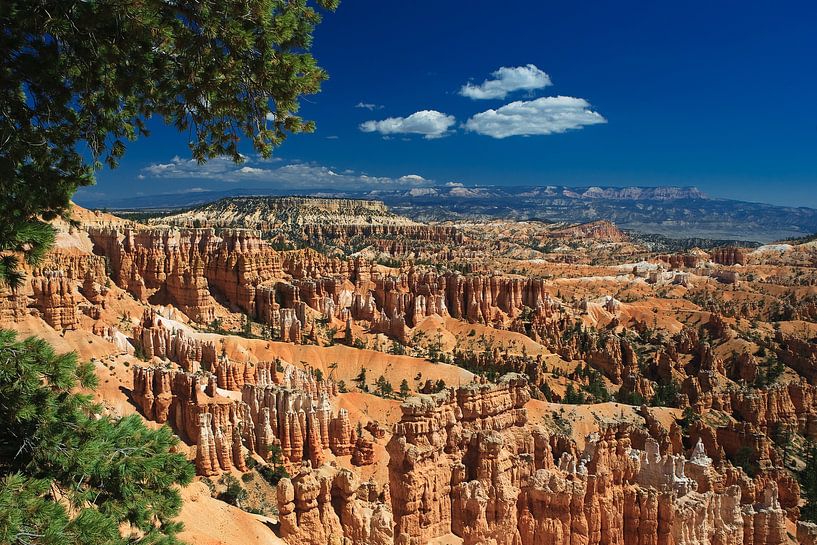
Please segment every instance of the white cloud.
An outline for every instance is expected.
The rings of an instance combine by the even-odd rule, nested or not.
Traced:
[[[585,99],[564,96],[544,97],[529,101],[514,101],[495,110],[491,109],[474,115],[464,125],[466,130],[500,139],[518,135],[545,135],[564,132],[571,129],[577,129],[587,125],[606,123],[606,119],[600,114],[590,109],[590,105]]]
[[[508,93],[519,90],[525,90],[530,91],[543,88],[552,85],[549,75],[531,63],[525,66],[511,67],[502,67],[492,73],[493,79],[487,79],[480,85],[468,84],[461,86],[460,95],[476,100],[483,99],[504,99]]]
[[[307,190],[313,191],[331,188],[333,190],[358,190],[362,188],[375,189],[426,186],[434,186],[435,182],[418,174],[409,174],[395,178],[382,176],[373,176],[347,169],[338,169],[316,164],[292,162],[280,165],[273,165],[253,159],[247,158],[244,164],[236,164],[225,158],[217,158],[200,165],[193,160],[175,157],[169,162],[149,165],[141,170],[141,175],[149,179],[207,179],[233,183],[241,182],[266,183],[288,189]]]
[[[371,111],[384,108],[384,107],[385,106],[372,103],[366,103],[362,101],[355,105],[355,108],[367,109],[367,110]]]
[[[142,174],[149,177],[219,179],[238,172],[244,168],[252,168],[237,164],[227,157],[216,157],[200,165],[193,159],[184,159],[174,156],[169,163],[154,163],[142,169]]]
[[[243,175],[250,174],[256,174],[264,172],[264,169],[253,167],[248,166],[244,166],[237,171],[238,173]]]
[[[405,175],[396,180],[400,183],[413,184],[426,184],[430,182],[430,181],[419,175],[415,174],[411,174]]]
[[[427,139],[439,138],[446,135],[448,131],[456,122],[455,117],[435,110],[422,110],[405,117],[393,117],[378,121],[367,121],[361,124],[359,128],[364,132],[377,132],[387,136],[393,134],[421,134]]]

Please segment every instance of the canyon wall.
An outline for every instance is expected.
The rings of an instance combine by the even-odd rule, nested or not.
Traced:
[[[647,437],[644,451],[633,449],[628,425],[609,426],[590,438],[580,456],[544,430],[528,423],[524,405],[529,398],[524,377],[507,374],[497,385],[477,384],[410,399],[402,405],[403,415],[387,447],[390,456],[389,479],[397,545],[420,545],[450,532],[462,538],[465,545],[593,544],[610,543],[633,545],[783,543],[785,537],[785,511],[780,507],[774,482],[752,504],[741,504],[741,489],[720,475],[699,445],[688,459],[681,454],[660,454],[657,441]]]

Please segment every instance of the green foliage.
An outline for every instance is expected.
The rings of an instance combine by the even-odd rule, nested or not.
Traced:
[[[401,383],[399,387],[400,397],[404,398],[408,397],[409,393],[410,393],[410,389],[408,381],[404,378],[401,382]]]
[[[392,386],[390,382],[381,374],[376,381],[375,386],[375,394],[381,397],[391,397],[394,391]]]
[[[589,383],[583,387],[583,390],[590,394],[595,402],[610,402],[611,396],[607,390],[606,386],[601,374],[597,370],[592,370],[588,373],[589,379]]]
[[[732,461],[735,466],[743,468],[747,475],[753,478],[756,476],[759,471],[759,466],[758,466],[755,454],[752,448],[745,446],[743,446],[736,452]]]
[[[281,447],[276,444],[270,444],[268,448],[267,464],[261,465],[258,468],[260,474],[268,483],[274,486],[283,478],[290,478],[284,466]]]
[[[236,478],[229,473],[225,473],[220,480],[226,487],[222,493],[218,495],[218,499],[225,502],[240,508],[242,507],[242,503],[247,497],[247,492]]]
[[[174,485],[188,483],[195,472],[184,456],[169,452],[178,442],[169,428],[147,429],[137,415],[116,419],[106,416],[101,407],[91,402],[90,396],[73,393],[77,387],[92,388],[97,384],[91,364],[78,364],[75,354],[56,355],[52,347],[42,339],[30,338],[19,342],[13,332],[0,330],[0,495],[0,543],[95,544],[124,544],[127,540],[119,536],[119,527],[126,523],[144,534],[139,543],[175,544],[180,525],[171,521],[180,511],[181,499]],[[65,503],[56,501],[55,491],[62,495]]]
[[[548,383],[544,382],[539,387],[540,392],[544,395],[545,399],[549,402],[553,402],[554,395]]]
[[[679,425],[683,431],[684,435],[688,435],[690,427],[694,424],[701,421],[701,415],[697,412],[691,407],[686,407],[683,411],[682,415],[682,419],[679,421]]]
[[[4,204],[7,194],[0,201],[0,212],[3,216],[3,220],[0,224],[0,285],[5,284],[16,290],[20,287],[24,278],[17,255],[9,254],[3,252],[22,252],[27,263],[33,265],[40,263],[45,254],[53,245],[55,238],[55,231],[51,226],[33,217],[24,221],[15,219],[15,215],[8,211]],[[0,188],[5,194],[6,181],[2,179],[2,170],[0,170]],[[2,169],[3,152],[0,147],[0,169]],[[2,137],[2,129],[0,129],[0,137]]]
[[[677,407],[678,402],[679,386],[677,382],[673,380],[666,383],[659,383],[656,388],[654,396],[650,401],[650,406],[671,407]]]
[[[565,395],[562,400],[562,403],[569,404],[582,404],[586,403],[586,397],[583,391],[576,391],[572,383],[567,386],[566,390]]]
[[[147,121],[156,115],[186,134],[194,159],[200,162],[223,154],[240,163],[239,144],[243,135],[251,139],[253,148],[265,158],[291,133],[311,132],[315,125],[297,115],[300,97],[316,93],[327,76],[309,52],[314,28],[321,18],[307,0],[224,0],[219,2],[110,0],[67,2],[60,0],[6,0],[0,3],[0,104],[4,104],[0,118],[0,218],[0,252],[25,248],[32,257],[41,251],[51,229],[43,223],[65,213],[77,188],[93,184],[95,169],[116,166],[126,150],[126,143],[148,134]],[[6,283],[19,280],[14,262],[4,259],[0,272]],[[338,0],[315,0],[322,8],[335,9]]]
[[[783,463],[784,467],[788,464],[793,446],[792,442],[794,434],[789,427],[779,421],[774,427],[770,437],[774,443],[781,450]]]
[[[616,394],[616,400],[620,403],[636,406],[640,406],[644,404],[645,400],[643,396],[637,392],[625,391],[622,387]]]
[[[352,380],[357,384],[359,389],[363,392],[368,392],[369,388],[366,381],[367,381],[366,370],[365,368],[361,367],[360,371],[356,378]]]
[[[766,358],[765,366],[759,366],[757,372],[754,383],[754,387],[761,388],[766,387],[775,383],[785,371],[785,366],[778,358],[771,356]]]
[[[806,521],[817,522],[817,445],[809,440],[804,447],[804,456],[805,466],[798,474],[801,490],[801,495],[806,504],[800,508],[800,519]]]

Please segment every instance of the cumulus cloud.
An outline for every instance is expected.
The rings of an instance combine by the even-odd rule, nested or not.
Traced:
[[[367,121],[358,126],[362,132],[378,132],[385,136],[396,134],[419,134],[428,139],[439,138],[446,135],[448,131],[456,122],[455,117],[435,110],[422,110],[405,117],[393,117],[378,121]]]
[[[411,184],[427,184],[431,181],[419,175],[415,174],[410,174],[408,175],[404,175],[397,179],[398,183]]]
[[[355,108],[366,109],[370,111],[371,111],[384,108],[384,107],[385,106],[372,103],[367,103],[362,101],[355,105]]]
[[[200,165],[194,160],[175,157],[168,162],[152,164],[142,169],[140,175],[152,179],[208,179],[232,183],[243,182],[251,182],[255,185],[267,183],[288,189],[307,190],[313,191],[325,189],[340,190],[358,190],[362,188],[375,189],[428,186],[436,185],[434,181],[417,174],[409,174],[398,177],[373,176],[347,169],[336,169],[317,164],[291,162],[287,164],[273,165],[247,157],[244,164],[239,165],[225,158],[217,158]]]
[[[491,74],[494,79],[487,79],[480,85],[468,84],[461,86],[460,95],[476,100],[487,99],[504,99],[509,93],[519,90],[525,90],[530,91],[543,88],[552,85],[549,75],[531,63],[525,66],[511,67],[501,67]]]
[[[600,114],[590,109],[590,105],[585,99],[563,96],[544,97],[529,101],[516,101],[496,109],[492,109],[473,115],[464,125],[466,130],[500,139],[513,136],[545,135],[564,132],[571,129],[578,129],[584,126],[605,123],[606,119]]]
[[[195,159],[185,159],[175,156],[167,163],[155,163],[143,168],[141,174],[145,176],[156,177],[175,178],[221,179],[246,167],[237,164],[227,157],[217,157],[199,165]]]

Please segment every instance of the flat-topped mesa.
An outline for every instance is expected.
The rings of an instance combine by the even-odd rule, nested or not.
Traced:
[[[312,245],[334,244],[350,248],[360,239],[365,238],[367,244],[392,243],[393,254],[410,253],[408,248],[401,252],[401,247],[410,246],[416,250],[421,246],[417,243],[462,244],[463,236],[456,226],[423,224],[390,212],[383,202],[372,200],[340,199],[307,197],[238,197],[227,198],[176,214],[151,220],[152,223],[165,223],[182,227],[201,225],[212,227],[232,227],[259,230],[265,238],[276,242]]]
[[[631,424],[609,425],[587,438],[585,450],[578,458],[561,442],[552,440],[544,430],[526,422],[524,405],[528,400],[526,380],[518,375],[509,375],[495,385],[475,384],[409,399],[401,405],[403,415],[388,444],[390,492],[395,523],[395,544],[420,545],[453,532],[466,544],[523,545],[575,543],[589,544],[618,543],[623,545],[720,543],[728,545],[783,543],[785,514],[777,498],[776,489],[752,495],[751,504],[741,506],[741,488],[719,474],[700,444],[689,460],[678,454],[661,454],[656,439],[640,434],[636,437],[645,450],[632,449]]]
[[[570,226],[548,232],[547,237],[557,239],[573,239],[577,238],[602,240],[614,242],[621,242],[629,240],[629,236],[616,227],[612,222],[604,220],[596,221]]]

